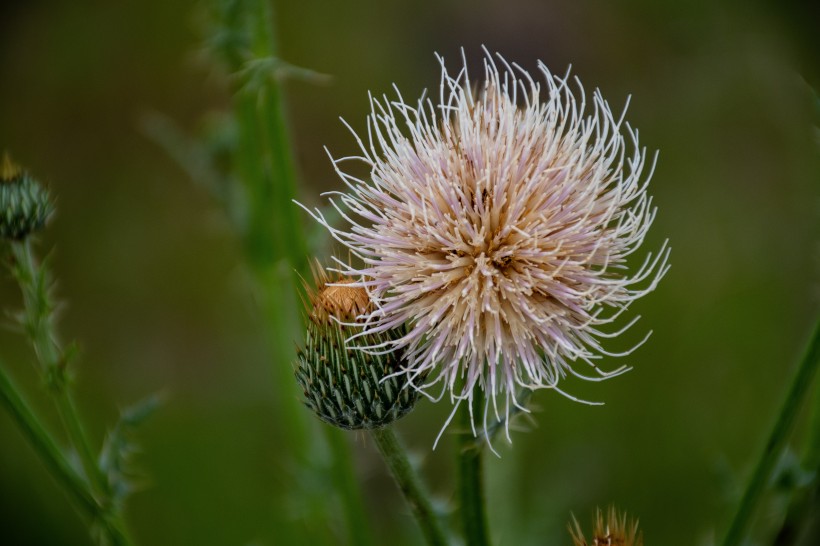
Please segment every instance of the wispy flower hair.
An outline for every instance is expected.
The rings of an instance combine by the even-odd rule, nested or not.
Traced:
[[[596,381],[626,371],[624,367],[607,373],[593,362],[603,355],[617,356],[603,349],[600,340],[618,335],[637,320],[616,331],[605,330],[635,300],[653,289],[668,269],[666,243],[636,269],[629,269],[626,259],[640,247],[656,213],[645,190],[655,164],[653,159],[645,176],[646,150],[638,146],[638,133],[614,113],[596,89],[589,104],[579,80],[554,75],[540,62],[544,86],[518,65],[485,52],[483,84],[474,89],[465,64],[453,77],[441,57],[442,77],[437,100],[422,95],[415,105],[406,102],[397,88],[395,98],[372,99],[365,141],[355,135],[362,155],[331,159],[347,190],[328,193],[330,202],[350,225],[347,229],[334,228],[318,209],[307,211],[363,264],[339,263],[342,274],[358,277],[376,306],[364,319],[367,332],[381,332],[406,324],[407,335],[371,351],[403,351],[405,365],[395,373],[404,374],[409,385],[426,392],[438,383],[454,404],[473,399],[478,387],[486,392],[485,425],[490,406],[499,418],[498,396],[503,399],[502,413],[509,417],[511,406],[520,408],[517,391],[550,388],[575,399],[557,386],[567,372]],[[351,160],[363,162],[371,169],[369,181],[346,173],[340,165]],[[572,367],[579,362],[589,365],[593,375],[586,376]]]

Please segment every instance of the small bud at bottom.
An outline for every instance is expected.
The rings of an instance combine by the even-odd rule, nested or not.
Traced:
[[[577,520],[573,516],[573,523],[568,527],[575,546],[643,546],[643,537],[639,530],[637,521],[628,521],[626,513],[618,513],[614,506],[610,506],[605,516],[601,508],[597,509],[593,521],[593,531],[592,538],[588,541],[585,537]]]

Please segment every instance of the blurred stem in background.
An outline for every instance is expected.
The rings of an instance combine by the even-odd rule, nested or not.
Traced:
[[[0,393],[4,404],[50,470],[68,491],[78,508],[92,519],[92,533],[101,545],[126,545],[131,544],[122,515],[122,501],[129,488],[123,484],[117,484],[102,461],[95,456],[72,397],[68,367],[72,353],[59,346],[54,319],[54,305],[49,294],[50,282],[47,269],[38,263],[32,252],[30,240],[10,242],[8,261],[11,270],[20,287],[23,296],[24,310],[19,319],[32,344],[38,363],[37,371],[47,387],[46,391],[52,398],[72,447],[80,461],[85,476],[80,475],[67,461],[71,458],[65,454],[25,401],[5,372],[0,371]]]
[[[802,462],[802,469],[812,478],[802,487],[797,488],[790,502],[783,521],[774,539],[773,546],[793,546],[800,543],[801,538],[812,520],[817,519],[820,512],[820,382],[815,387],[814,406],[811,420],[809,441]]]
[[[462,401],[461,407],[457,409],[459,416],[459,429],[456,442],[458,475],[458,493],[462,527],[466,541],[469,546],[485,546],[489,544],[488,537],[483,481],[483,444],[476,441],[472,433],[473,421],[473,413],[482,411],[478,398]]]
[[[748,533],[755,511],[770,480],[775,467],[782,454],[799,412],[809,392],[820,361],[820,320],[815,325],[808,346],[790,387],[773,429],[749,482],[730,527],[723,542],[723,546],[736,546],[742,542]]]
[[[235,139],[230,146],[232,172],[225,177],[213,172],[214,159],[202,145],[189,142],[165,120],[155,116],[146,120],[145,130],[169,151],[193,177],[210,188],[222,202],[241,237],[247,260],[254,278],[268,325],[275,359],[273,367],[277,420],[284,433],[283,446],[287,446],[287,471],[325,486],[336,486],[344,510],[350,543],[367,546],[371,542],[360,492],[358,488],[347,439],[340,430],[321,426],[331,458],[330,468],[323,468],[318,459],[322,450],[310,432],[318,430],[301,403],[291,363],[295,359],[294,342],[299,336],[297,302],[301,287],[297,277],[305,277],[308,270],[306,239],[293,202],[297,186],[280,82],[285,75],[312,76],[312,72],[287,65],[278,58],[271,6],[269,0],[217,0],[211,3],[214,20],[208,38],[209,49],[227,68],[233,83],[232,125],[235,129]],[[288,491],[289,501],[300,498],[322,514],[318,519],[329,520],[329,497],[324,492],[309,494],[306,487],[299,487],[299,491]],[[282,525],[292,525],[281,509],[276,511]]]
[[[805,448],[800,470],[809,478],[805,483],[801,484],[794,489],[781,525],[774,538],[773,546],[793,546],[799,543],[804,534],[814,521],[816,527],[814,540],[816,544],[820,536],[820,382],[815,387],[812,415],[810,419],[808,443]],[[820,95],[814,89],[810,89],[814,113],[814,120],[813,127],[817,145],[820,145]]]

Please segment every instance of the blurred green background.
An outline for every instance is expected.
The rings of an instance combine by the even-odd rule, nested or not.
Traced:
[[[584,407],[549,391],[536,395],[536,420],[488,461],[488,509],[497,545],[569,545],[564,527],[572,512],[586,522],[595,506],[614,503],[640,517],[649,544],[705,545],[722,535],[748,471],[763,443],[818,308],[820,160],[812,91],[820,82],[819,13],[801,3],[511,0],[394,2],[291,0],[275,3],[281,55],[286,61],[333,76],[323,85],[294,81],[286,86],[303,202],[319,204],[318,191],[341,186],[321,146],[343,156],[356,148],[338,116],[363,129],[369,91],[387,93],[394,81],[407,99],[438,85],[437,51],[457,65],[461,45],[474,63],[483,44],[534,71],[537,58],[561,74],[570,63],[589,91],[597,86],[617,111],[631,93],[628,121],[640,129],[641,144],[661,151],[651,190],[659,210],[646,250],[671,239],[673,268],[656,291],[632,308],[655,334],[641,350],[615,363],[634,366],[631,373],[606,383],[566,385],[568,391],[607,403],[604,407]],[[39,247],[52,252],[64,337],[80,339],[83,354],[75,369],[77,396],[98,442],[121,409],[152,393],[163,392],[167,402],[138,433],[144,489],[130,498],[127,515],[139,544],[300,544],[322,535],[328,544],[344,540],[338,518],[316,518],[301,500],[303,491],[322,490],[309,476],[294,476],[277,402],[276,370],[292,365],[273,358],[265,326],[243,267],[241,247],[218,206],[139,127],[147,112],[162,112],[195,133],[208,111],[228,108],[226,80],[201,55],[203,5],[189,0],[128,2],[32,0],[0,4],[0,144],[51,186],[59,207]],[[0,412],[0,543],[17,545],[90,543],[82,521],[7,415]],[[418,544],[422,540],[367,435],[349,435],[377,544]],[[453,499],[452,453],[447,444],[430,449],[449,407],[424,403],[399,426],[443,502]],[[28,347],[13,333],[0,329],[0,350],[35,405],[54,421],[29,365]],[[0,279],[0,305],[13,308],[21,304],[14,284],[5,272]],[[777,498],[759,512],[760,528],[777,524]]]

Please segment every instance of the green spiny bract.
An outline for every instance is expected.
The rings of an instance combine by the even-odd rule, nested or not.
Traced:
[[[358,317],[367,313],[372,307],[367,291],[348,280],[339,279],[331,283],[326,274],[318,265],[313,270],[317,290],[308,287],[310,307],[304,348],[297,349],[298,367],[295,372],[297,380],[304,392],[305,403],[322,421],[344,429],[371,429],[386,426],[409,412],[418,400],[418,390],[406,386],[402,375],[389,377],[399,370],[401,362],[397,353],[374,354],[362,349],[366,347],[383,347],[406,334],[403,327],[381,333],[369,334],[350,339],[360,331],[356,323]]]
[[[47,191],[30,175],[12,163],[9,157],[5,155],[0,170],[0,238],[12,240],[22,240],[30,234],[39,230],[43,227],[52,210],[52,205]]]
[[[322,420],[332,425],[345,429],[371,429],[385,426],[407,414],[414,406],[418,398],[418,392],[411,387],[405,387],[403,376],[385,377],[398,370],[399,363],[396,353],[375,355],[353,348],[345,347],[345,339],[354,333],[351,328],[332,322],[323,325],[312,320],[308,324],[305,348],[298,351],[299,368],[295,371],[297,379],[304,392],[306,405]],[[363,336],[352,341],[362,346],[372,346],[397,339],[401,334],[398,330],[383,334]]]

